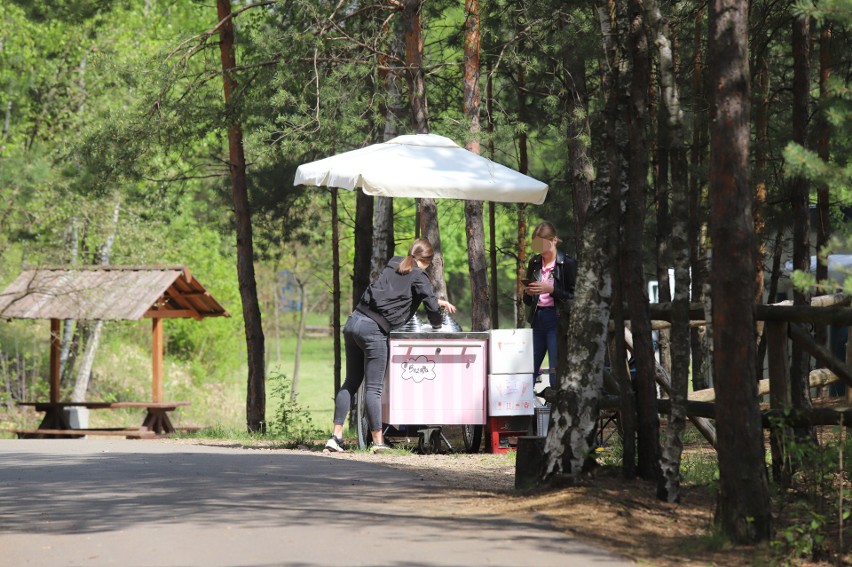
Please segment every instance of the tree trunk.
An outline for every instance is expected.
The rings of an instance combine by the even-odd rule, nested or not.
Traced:
[[[763,212],[766,202],[767,194],[769,134],[769,72],[765,49],[759,51],[760,56],[756,63],[757,69],[757,79],[756,83],[758,91],[754,97],[753,104],[755,115],[755,159],[754,170],[755,174],[753,215],[756,244],[756,259],[754,289],[754,300],[756,304],[762,303],[765,289],[764,275],[765,271],[764,262],[766,248],[764,235],[765,223]],[[755,342],[759,345],[760,339],[763,334],[763,323],[759,321],[755,327]],[[758,373],[758,378],[762,377],[763,363],[762,357],[758,356],[756,362]]]
[[[370,282],[376,279],[381,271],[393,255],[394,251],[394,234],[393,199],[388,197],[375,197],[373,213],[373,247],[370,274]],[[396,116],[400,115],[402,106],[398,72],[391,68],[383,58],[380,63],[380,76],[385,87],[387,104],[384,110],[385,122],[383,141],[388,141],[398,135]],[[400,51],[398,41],[392,41],[391,50],[395,55]]]
[[[567,133],[569,166],[571,174],[571,186],[574,210],[574,249],[579,250],[581,246],[580,236],[583,232],[587,212],[591,198],[591,185],[595,177],[594,166],[590,155],[591,131],[589,122],[588,97],[585,74],[585,60],[578,56],[577,51],[573,49],[567,49],[564,55],[566,75],[564,80],[566,92],[565,105],[568,118],[568,129]]]
[[[562,474],[576,477],[584,470],[590,451],[589,440],[594,431],[598,414],[598,401],[602,392],[604,366],[606,355],[612,284],[610,272],[609,234],[608,183],[592,184],[593,193],[578,259],[579,267],[575,289],[575,300],[571,311],[566,342],[560,345],[559,352],[568,355],[565,364],[557,364],[559,383],[556,402],[552,406],[551,424],[545,443],[545,465],[542,478],[546,481]]]
[[[831,48],[832,24],[826,20],[821,27],[819,46],[820,52],[819,97],[820,103],[816,121],[817,153],[823,162],[828,163],[830,156],[830,145],[831,125],[826,115],[830,101],[830,96],[828,82],[831,76],[832,67]],[[828,244],[831,233],[830,224],[830,213],[829,190],[827,183],[820,183],[817,187],[817,231],[816,250],[820,259],[816,266],[816,279],[821,282],[828,279],[828,268],[827,259],[824,255],[823,250]],[[827,340],[827,330],[825,326],[817,326],[815,330],[817,343],[825,345]]]
[[[332,290],[332,302],[333,306],[332,319],[332,324],[334,348],[334,397],[342,386],[341,373],[342,364],[341,355],[341,304],[340,258],[339,214],[338,209],[338,188],[329,188],[332,231],[332,271],[333,275]]]
[[[648,42],[642,22],[642,8],[640,0],[628,0],[628,14],[629,20],[628,41],[632,66],[628,112],[625,118],[628,130],[629,147],[627,205],[625,216],[625,235],[626,271],[624,275],[626,299],[630,309],[631,325],[635,343],[636,383],[638,419],[638,473],[643,478],[656,481],[660,475],[659,416],[656,406],[657,395],[654,374],[655,360],[651,332],[643,265],[643,241],[648,170],[647,101],[649,74]]]
[[[672,323],[671,408],[665,445],[662,450],[661,475],[657,493],[659,498],[672,502],[680,502],[680,465],[683,449],[683,435],[686,419],[686,405],[689,375],[689,251],[687,218],[688,212],[688,188],[686,181],[688,173],[687,152],[680,97],[675,74],[674,51],[670,41],[671,33],[660,11],[657,0],[646,0],[646,17],[649,34],[657,48],[659,82],[661,95],[661,138],[667,141],[667,153],[671,163],[672,209],[674,223],[671,234],[671,250],[673,254],[675,275],[675,299],[672,305]]]
[[[672,265],[671,253],[669,245],[672,234],[672,224],[670,212],[670,187],[669,180],[670,148],[670,134],[667,126],[664,106],[666,102],[662,101],[659,111],[651,116],[652,120],[656,118],[658,122],[656,140],[656,167],[657,173],[654,177],[655,187],[656,221],[656,267],[658,287],[658,303],[671,303],[671,284],[669,276],[669,269]],[[659,329],[657,335],[660,362],[667,372],[672,373],[671,329]],[[667,36],[665,36],[666,46],[670,56],[671,47]],[[652,4],[648,3],[646,10],[650,10]],[[651,29],[652,37],[657,34]],[[660,11],[654,3],[655,10]],[[662,64],[658,62],[657,68]]]
[[[711,273],[711,285],[714,296],[712,309],[715,387],[717,396],[717,447],[720,481],[716,521],[726,536],[739,543],[752,543],[770,538],[771,515],[763,439],[754,365],[754,236],[751,206],[753,195],[749,180],[749,88],[747,4],[734,0],[711,0],[709,14],[710,27],[708,57],[711,63],[712,100],[710,182],[711,210],[711,232],[714,268]]]
[[[88,333],[83,355],[80,360],[74,386],[71,396],[71,402],[85,402],[90,381],[93,364],[99,345],[99,341],[103,326],[103,321],[98,319]],[[120,209],[120,201],[117,197],[114,206],[112,220],[112,230],[100,251],[99,263],[104,266],[109,265],[111,252],[118,228]]]
[[[423,40],[421,30],[420,14],[423,0],[403,0],[403,23],[408,84],[412,114],[417,134],[424,134],[429,132],[424,72],[422,67],[423,55]],[[448,299],[444,273],[445,274],[440,235],[437,206],[433,198],[420,198],[419,203],[419,225],[420,235],[430,241],[434,254],[431,268],[427,271],[435,294],[439,299]]]
[[[373,228],[374,208],[373,197],[366,195],[362,189],[357,189],[354,235],[354,253],[351,308],[354,309],[364,291],[370,285],[371,263],[373,252]]]
[[[240,120],[233,118],[228,127],[229,167],[237,237],[237,270],[245,327],[248,369],[246,407],[247,428],[249,432],[263,432],[265,420],[265,342],[257,293],[255,273],[253,262],[253,243],[251,215],[249,206],[243,138]],[[225,103],[229,108],[228,116],[235,117],[233,95],[238,85],[230,71],[236,67],[234,43],[234,29],[231,17],[231,0],[217,0],[218,15],[221,25],[219,29],[221,62],[223,71],[223,86]]]
[[[806,15],[794,19],[792,33],[794,66],[792,119],[793,141],[807,148],[807,128],[809,95],[810,17]],[[790,181],[790,199],[793,218],[793,269],[810,272],[810,248],[809,243],[810,227],[808,207],[809,203],[809,183],[806,178],[799,176]],[[797,345],[793,344],[791,352],[791,391],[793,407],[797,409],[805,409],[810,407],[809,391],[807,381],[809,358]],[[809,298],[807,293],[794,288],[794,305],[809,305]],[[809,435],[805,430],[799,430],[799,435]]]
[[[490,238],[489,243],[490,289],[491,315],[491,322],[492,328],[499,328],[499,308],[498,285],[496,220],[496,207],[493,201],[488,201],[489,231]],[[487,144],[489,157],[492,161],[495,157],[495,150],[493,138],[494,131],[493,112],[493,91],[492,68],[490,57],[486,62],[486,100],[487,130],[489,135]]]
[[[517,245],[517,255],[518,259],[517,272],[517,278],[515,283],[516,325],[519,329],[526,326],[525,311],[523,300],[524,288],[520,280],[526,276],[527,262],[526,258],[527,238],[527,204],[518,204]],[[517,117],[519,125],[526,125],[527,121],[526,110],[526,70],[524,65],[519,65],[517,69],[517,89],[516,89],[518,105]],[[520,128],[518,135],[518,171],[524,174],[528,174],[527,138],[525,128]],[[524,48],[524,41],[520,40],[517,47],[518,53],[522,53]]]
[[[300,307],[299,314],[299,320],[297,334],[297,339],[294,356],[294,366],[291,384],[290,401],[295,403],[298,396],[301,358],[301,354],[305,333],[307,317],[309,310],[307,306],[306,287],[304,282],[297,279],[297,284],[299,287]]]
[[[66,383],[74,365],[74,358],[72,355],[72,348],[74,323],[74,319],[65,319],[63,322],[63,329],[60,350],[60,383]],[[70,258],[70,265],[76,267],[78,263],[79,239],[77,221],[76,217],[72,217],[69,238],[71,251]]]
[[[704,284],[707,280],[706,253],[702,245],[705,222],[705,206],[703,197],[705,178],[703,173],[705,169],[707,119],[708,113],[704,86],[705,80],[703,52],[704,26],[704,8],[695,8],[693,51],[693,97],[695,101],[694,121],[690,154],[689,221],[689,233],[691,288],[691,296],[696,302],[702,297]],[[706,389],[709,385],[706,368],[710,366],[705,356],[705,334],[702,328],[690,328],[690,350],[692,357],[693,390]]]
[[[489,291],[488,286],[483,211],[483,201],[465,201],[465,213],[469,271],[471,290],[471,303],[472,331],[484,331],[491,328]],[[480,154],[479,138],[480,134],[480,93],[479,89],[480,67],[480,17],[478,0],[465,0],[464,77],[463,111],[470,124],[471,141],[466,144],[467,150]]]
[[[527,230],[527,204],[522,203],[517,205],[517,236],[516,240],[517,252],[516,280],[515,297],[515,324],[516,328],[522,328],[526,326],[525,313],[525,307],[523,301],[523,287],[521,279],[526,277],[527,261],[526,262]]]
[[[616,331],[610,356],[611,366],[620,390],[621,407],[620,412],[623,434],[623,473],[626,478],[633,478],[636,473],[636,409],[633,385],[628,373],[627,358],[623,329],[625,325],[622,281],[623,265],[623,219],[622,208],[627,186],[627,161],[625,153],[628,143],[624,120],[625,110],[629,94],[626,90],[625,74],[627,65],[625,41],[627,27],[622,0],[602,0],[597,9],[606,54],[607,72],[602,77],[602,91],[605,95],[605,137],[607,181],[601,180],[602,185],[608,182],[610,218],[609,239],[609,263],[612,285],[612,318]]]

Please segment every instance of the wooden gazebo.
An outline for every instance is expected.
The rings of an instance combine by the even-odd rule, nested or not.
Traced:
[[[0,294],[0,319],[50,319],[50,404],[59,404],[60,390],[60,329],[62,320],[152,320],[152,402],[161,403],[163,396],[163,333],[162,320],[168,318],[193,318],[198,320],[208,317],[231,316],[190,273],[185,266],[88,266],[84,267],[40,267],[26,270]]]

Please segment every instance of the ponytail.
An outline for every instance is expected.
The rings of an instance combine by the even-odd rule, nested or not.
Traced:
[[[431,243],[426,238],[420,238],[413,242],[407,256],[402,260],[396,270],[398,274],[403,275],[410,273],[416,265],[417,260],[431,261],[434,254]]]

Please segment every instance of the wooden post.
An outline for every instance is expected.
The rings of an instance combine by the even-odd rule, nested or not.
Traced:
[[[791,405],[791,398],[789,372],[789,361],[787,339],[788,323],[768,321],[766,325],[767,348],[768,352],[769,387],[770,405],[771,409],[782,409]]]
[[[540,484],[541,474],[545,466],[544,449],[546,437],[542,436],[519,436],[517,445],[516,458],[515,489],[522,490],[528,490],[536,487]]]
[[[60,394],[60,348],[61,332],[59,319],[50,319],[50,364],[49,395],[51,404],[59,402]]]
[[[163,342],[162,319],[155,316],[152,320],[152,402],[158,403],[162,401],[162,392],[163,348]]]
[[[770,409],[775,410],[782,410],[792,405],[788,343],[788,322],[767,321],[765,326],[768,360]],[[771,427],[770,436],[770,446],[772,458],[772,471],[775,481],[784,486],[789,480],[790,473],[784,465],[782,454],[782,442],[785,437],[789,439],[790,431],[785,428]]]

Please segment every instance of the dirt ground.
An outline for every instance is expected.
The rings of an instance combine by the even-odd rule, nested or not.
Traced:
[[[572,487],[521,492],[514,489],[515,457],[504,454],[439,454],[423,455],[399,451],[376,455],[361,451],[342,454],[324,454],[329,458],[379,462],[393,468],[407,470],[426,479],[439,482],[448,488],[435,503],[436,512],[463,515],[519,516],[549,524],[559,531],[614,551],[633,559],[639,564],[664,567],[695,566],[793,565],[810,567],[836,565],[852,565],[852,553],[847,552],[844,557],[834,556],[823,562],[806,561],[783,556],[768,544],[757,546],[731,546],[715,535],[712,525],[715,497],[710,486],[686,487],[681,504],[671,504],[658,500],[655,495],[655,484],[646,481],[622,479],[620,468],[604,465]]]
[[[688,490],[682,504],[670,504],[656,500],[654,484],[638,480],[624,481],[617,469],[603,467],[576,486],[552,490],[535,490],[522,493],[514,489],[515,460],[504,455],[476,454],[429,455],[399,454],[372,455],[363,451],[343,454],[325,454],[330,458],[379,462],[396,469],[407,470],[424,478],[442,483],[448,489],[434,505],[444,513],[451,508],[455,515],[521,516],[527,519],[533,518],[567,534],[617,552],[642,564],[664,567],[685,566],[738,566],[770,563],[760,560],[765,551],[750,548],[714,549],[711,528],[714,499],[706,489]]]

